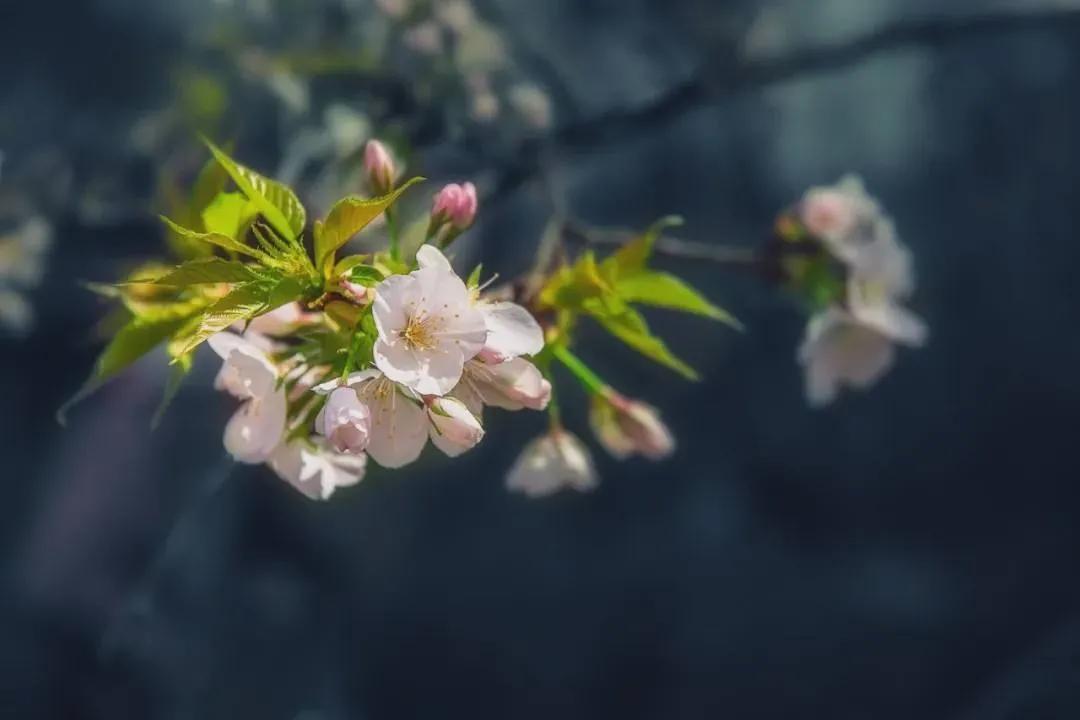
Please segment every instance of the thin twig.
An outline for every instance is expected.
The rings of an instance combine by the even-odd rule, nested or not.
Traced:
[[[1080,9],[1047,8],[1031,12],[1001,12],[962,17],[937,17],[900,23],[869,32],[852,40],[794,51],[790,55],[749,59],[713,78],[703,69],[642,106],[617,110],[562,127],[545,137],[523,142],[503,166],[496,183],[486,199],[490,203],[512,192],[535,177],[539,170],[539,158],[546,153],[565,154],[586,149],[592,150],[645,134],[703,105],[743,93],[853,65],[876,54],[915,47],[936,48],[952,43],[1004,32],[1057,31],[1080,31]]]
[[[656,239],[654,250],[657,254],[680,259],[706,261],[715,264],[737,266],[756,266],[760,261],[760,255],[754,248],[704,243],[664,235]],[[563,234],[566,239],[587,245],[621,246],[634,239],[640,234],[629,230],[589,227],[577,221],[566,221],[563,226]]]

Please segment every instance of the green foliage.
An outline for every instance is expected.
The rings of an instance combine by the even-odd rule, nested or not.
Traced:
[[[560,268],[541,290],[538,300],[541,307],[555,311],[559,329],[565,335],[571,332],[578,314],[591,317],[615,337],[646,357],[692,380],[698,379],[697,373],[670,350],[664,342],[652,332],[643,316],[632,305],[645,305],[688,313],[720,321],[739,328],[738,322],[726,311],[710,302],[692,287],[672,274],[650,270],[648,266],[656,241],[664,230],[682,222],[677,218],[665,218],[599,263],[593,251],[585,251],[574,264]]]
[[[356,196],[346,197],[334,205],[324,222],[316,224],[314,234],[315,261],[316,267],[321,269],[328,280],[331,276],[334,265],[334,254],[345,244],[391,206],[404,192],[423,178],[413,178],[389,194],[371,199],[366,199]]]
[[[280,236],[291,242],[296,242],[300,236],[306,223],[306,211],[293,191],[281,183],[267,178],[254,171],[239,164],[210,142],[205,142],[218,163],[231,178],[241,191]]]
[[[386,278],[384,273],[374,266],[366,265],[357,265],[348,270],[348,276],[349,280],[365,287],[373,287]]]
[[[255,205],[242,195],[235,193],[219,192],[201,212],[201,219],[204,227],[207,232],[224,235],[235,239],[240,237],[258,213]]]
[[[154,279],[150,283],[154,285],[182,288],[194,285],[224,283],[241,283],[257,280],[260,276],[244,263],[213,257],[191,260]],[[143,284],[147,281],[138,281],[138,284]]]
[[[169,227],[171,231],[190,240],[202,242],[225,250],[230,254],[247,256],[265,264],[272,264],[275,260],[269,255],[263,251],[245,244],[229,236],[213,232],[200,232],[183,227],[162,216],[162,221]]]
[[[293,277],[279,277],[271,280],[260,280],[236,286],[225,296],[207,308],[199,318],[196,326],[173,353],[178,356],[187,355],[208,338],[238,322],[245,322],[305,296],[304,285]]]
[[[471,289],[475,289],[479,287],[483,269],[483,264],[481,263],[476,266],[470,274],[467,281],[467,286]]]

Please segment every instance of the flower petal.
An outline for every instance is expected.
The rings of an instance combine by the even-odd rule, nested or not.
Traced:
[[[484,347],[485,354],[491,351],[500,361],[524,355],[534,355],[540,352],[544,346],[543,332],[536,320],[523,306],[509,302],[480,303],[480,310],[483,315],[487,332],[487,337]]]

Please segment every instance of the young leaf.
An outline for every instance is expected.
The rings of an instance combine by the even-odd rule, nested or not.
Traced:
[[[467,281],[467,287],[472,288],[470,289],[479,287],[483,269],[483,264],[481,263],[476,266],[470,274]]]
[[[185,342],[173,351],[176,357],[187,355],[211,336],[226,329],[234,323],[250,320],[303,296],[303,288],[296,279],[285,277],[274,283],[262,282],[255,282],[237,286],[226,296],[207,308],[199,320],[197,329],[188,336]]]
[[[370,255],[357,254],[345,257],[338,261],[334,267],[332,273],[332,277],[338,277],[344,275],[349,272],[352,268],[365,263],[370,259]]]
[[[704,316],[741,329],[741,324],[728,312],[711,303],[690,286],[674,275],[662,272],[642,271],[616,280],[615,290],[623,300]]]
[[[641,236],[622,247],[605,260],[603,270],[612,278],[644,270],[652,254],[656,240],[669,228],[679,226],[683,224],[682,218],[675,216],[669,216],[659,220],[644,232]]]
[[[191,355],[183,355],[176,359],[175,363],[171,366],[169,375],[162,398],[151,420],[151,429],[157,429],[165,413],[177,395],[185,378],[190,372],[193,364]]]
[[[179,288],[201,284],[228,283],[239,283],[248,282],[260,278],[248,266],[240,262],[211,257],[188,261],[152,281],[139,281],[139,284],[151,283],[155,285]]]
[[[201,213],[201,217],[205,231],[213,233],[221,234],[239,240],[242,231],[257,213],[254,204],[238,193],[219,193]]]
[[[306,223],[306,211],[293,191],[285,186],[237,163],[207,139],[206,144],[217,161],[233,180],[238,187],[278,233],[290,241],[297,241]]]
[[[77,393],[62,406],[57,414],[57,419],[62,425],[66,423],[67,411],[163,342],[187,321],[187,316],[170,316],[164,315],[158,318],[139,317],[131,319],[113,338],[98,358],[93,372]]]
[[[336,251],[387,209],[412,185],[422,180],[422,178],[413,178],[391,193],[377,198],[365,199],[355,196],[347,197],[339,201],[331,210],[325,222],[316,226],[315,239],[315,254],[316,264],[328,277],[331,272]]]
[[[648,358],[678,373],[690,381],[697,381],[699,377],[696,371],[672,353],[661,339],[652,334],[644,318],[636,311],[628,307],[618,313],[608,312],[597,307],[591,302],[586,304],[586,309],[607,331],[626,344]]]
[[[382,272],[373,266],[363,265],[357,265],[350,269],[348,274],[349,280],[365,287],[373,287],[382,281],[385,277]]]
[[[233,253],[246,255],[268,264],[271,260],[266,254],[259,250],[244,244],[228,236],[217,233],[201,233],[181,227],[166,217],[161,217],[162,221],[174,232],[188,239],[199,240],[219,247]]]

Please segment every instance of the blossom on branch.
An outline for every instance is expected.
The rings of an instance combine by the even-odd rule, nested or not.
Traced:
[[[278,387],[278,370],[264,351],[249,341],[233,333],[223,332],[211,337],[207,343],[225,361],[215,380],[215,388],[224,391],[245,402],[228,422],[224,435],[224,444],[229,453],[240,463],[258,464],[266,461],[278,446],[284,432],[287,416],[287,400],[284,390]]]
[[[507,476],[506,485],[510,491],[521,493],[533,498],[547,496],[564,489],[572,489],[582,492],[592,491],[598,484],[598,477],[591,457],[586,447],[577,437],[560,428],[531,441],[517,460]]]

